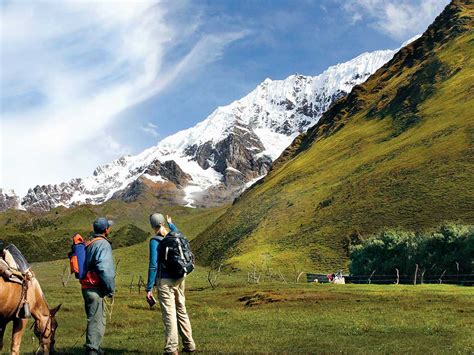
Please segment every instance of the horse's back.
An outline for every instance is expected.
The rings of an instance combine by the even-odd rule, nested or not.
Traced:
[[[5,281],[3,277],[0,277],[0,320],[8,321],[13,319],[18,307],[18,301],[20,297],[21,293],[21,285],[14,283]]]

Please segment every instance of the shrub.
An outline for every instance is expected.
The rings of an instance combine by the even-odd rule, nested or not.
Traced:
[[[445,269],[447,273],[457,274],[459,265],[459,273],[467,274],[473,272],[474,248],[474,226],[469,226],[450,223],[446,223],[433,230],[422,232],[414,232],[399,230],[386,230],[376,235],[371,237],[359,244],[350,248],[350,270],[351,274],[364,275],[369,274],[374,270],[379,274],[394,274],[395,267],[399,269],[401,274],[413,274],[417,263],[419,268],[431,274],[441,274]]]

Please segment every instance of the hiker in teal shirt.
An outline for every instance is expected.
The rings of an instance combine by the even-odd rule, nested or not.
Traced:
[[[150,240],[149,249],[150,254],[149,264],[148,279],[146,291],[151,292],[156,283],[156,278],[169,278],[167,272],[162,270],[159,276],[158,271],[159,260],[158,262],[159,246],[161,241],[164,237],[162,235],[158,235]],[[172,223],[171,218],[168,217],[168,224],[171,231],[176,232],[178,231],[177,227]]]

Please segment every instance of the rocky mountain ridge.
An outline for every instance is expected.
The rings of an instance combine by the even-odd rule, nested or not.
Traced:
[[[89,177],[77,178],[58,184],[32,187],[21,201],[21,208],[36,211],[49,210],[58,206],[70,207],[80,204],[99,204],[113,198],[135,200],[144,189],[150,190],[157,196],[162,188],[173,191],[172,203],[190,206],[210,206],[232,201],[247,187],[267,173],[273,162],[292,141],[298,135],[314,125],[333,102],[349,93],[354,86],[363,82],[380,67],[393,57],[396,50],[385,50],[362,54],[347,62],[333,66],[317,76],[292,75],[284,80],[265,80],[246,96],[226,106],[217,108],[210,116],[190,129],[184,130],[166,138],[153,147],[135,156],[126,156],[99,167]]]
[[[19,208],[20,204],[20,199],[15,193],[13,190],[5,190],[0,188],[0,211],[3,211],[7,209],[15,209]]]

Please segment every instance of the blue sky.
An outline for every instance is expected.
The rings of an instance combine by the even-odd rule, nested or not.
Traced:
[[[294,73],[317,75],[331,65],[346,61],[363,52],[397,47],[407,39],[424,31],[449,1],[445,0],[290,0],[126,1],[4,1],[0,2],[0,112],[1,118],[0,187],[13,188],[21,194],[37,184],[57,183],[71,178],[89,175],[95,167],[125,154],[133,154],[153,145],[166,136],[201,121],[218,106],[227,104],[245,95],[266,78],[282,79]]]

